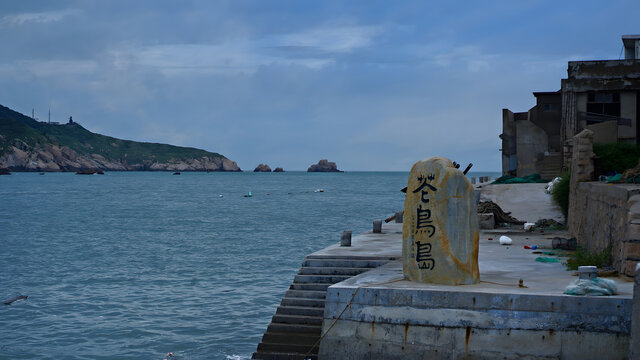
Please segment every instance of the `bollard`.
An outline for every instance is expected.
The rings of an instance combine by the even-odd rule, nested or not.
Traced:
[[[578,269],[579,279],[592,280],[594,280],[597,276],[597,267],[595,266],[579,266]]]
[[[351,243],[352,231],[343,231],[340,242],[340,246],[351,246]]]
[[[400,211],[395,213],[395,222],[398,223],[403,223],[403,211]]]
[[[629,355],[628,359],[636,359],[640,358],[640,264],[637,264],[635,269],[634,284],[632,302],[631,330],[630,343]]]
[[[381,233],[382,225],[382,220],[374,220],[373,223],[373,233]]]

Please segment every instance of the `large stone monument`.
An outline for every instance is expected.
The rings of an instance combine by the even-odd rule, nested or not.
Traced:
[[[442,157],[432,157],[415,163],[409,177],[404,209],[403,238],[403,266],[405,278],[412,281],[454,285],[471,284],[479,282],[478,256],[479,233],[477,212],[473,187],[462,172],[454,167],[450,160]]]

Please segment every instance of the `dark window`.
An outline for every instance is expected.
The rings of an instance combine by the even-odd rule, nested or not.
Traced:
[[[543,112],[557,112],[559,108],[558,104],[556,103],[546,103],[548,104],[543,104],[542,109],[543,107]]]
[[[587,112],[589,113],[606,115],[613,116],[620,116],[620,98],[619,93],[615,92],[589,92],[587,102]]]

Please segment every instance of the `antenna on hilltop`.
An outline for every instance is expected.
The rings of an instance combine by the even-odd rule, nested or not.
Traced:
[[[50,124],[51,123],[50,118],[50,110],[49,108],[48,115],[48,123]]]

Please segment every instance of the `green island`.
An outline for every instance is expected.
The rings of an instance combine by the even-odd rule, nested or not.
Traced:
[[[175,146],[166,144],[131,141],[93,133],[71,119],[65,124],[41,122],[0,105],[0,168],[16,171],[71,171],[94,170],[126,171],[130,170],[147,171],[241,171],[237,164],[220,154],[195,148]]]

